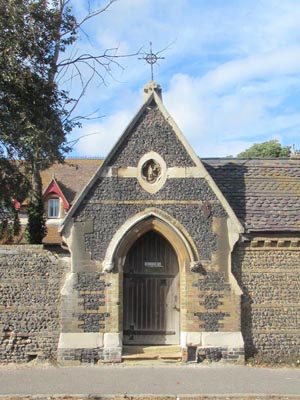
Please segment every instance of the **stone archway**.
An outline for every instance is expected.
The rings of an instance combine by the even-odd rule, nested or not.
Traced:
[[[135,340],[133,344],[161,344],[180,343],[180,333],[186,325],[187,315],[186,307],[182,303],[184,297],[183,292],[186,284],[187,276],[190,272],[190,267],[199,260],[194,244],[187,231],[175,220],[167,214],[156,209],[149,209],[136,215],[125,223],[116,233],[108,248],[105,260],[105,264],[119,282],[118,297],[117,301],[118,305],[118,309],[114,315],[119,320],[118,329],[120,336],[125,330],[125,343],[129,343],[129,336],[133,334]],[[166,271],[161,271],[161,276],[148,276],[150,265],[142,271],[151,281],[150,285],[156,285],[156,291],[161,284],[168,286],[164,289],[161,289],[161,300],[167,301],[168,307],[173,309],[173,314],[168,316],[161,326],[157,325],[149,329],[149,335],[145,332],[139,332],[140,336],[144,335],[144,337],[137,339],[136,335],[137,331],[133,325],[131,333],[130,321],[124,321],[123,318],[128,316],[123,312],[124,306],[128,306],[123,300],[128,288],[125,284],[126,278],[129,278],[130,268],[126,263],[129,253],[139,241],[149,241],[148,234],[158,237],[161,242],[160,246],[167,249],[177,263],[169,277],[170,281],[164,281],[168,276],[163,276]],[[153,335],[155,329],[158,331],[160,327],[164,327],[167,332],[175,332],[175,334],[167,336],[164,331],[159,338],[159,332]],[[134,288],[133,291],[138,301],[138,295],[136,291],[145,288],[145,283],[140,283],[140,289]],[[154,308],[151,310],[146,310],[144,316],[152,312],[154,313],[160,311]],[[143,326],[139,325],[139,329],[148,331],[149,325]],[[147,261],[145,258],[141,260],[144,268]],[[162,259],[152,261],[155,263],[163,263]],[[172,329],[169,329],[170,321],[174,322]],[[138,278],[135,273],[138,271],[133,272],[133,279]],[[145,296],[151,296],[147,290]]]
[[[136,240],[146,232],[152,230],[159,233],[169,241],[176,252],[178,258],[180,271],[198,262],[199,256],[195,244],[187,231],[178,221],[161,210],[153,208],[149,208],[127,220],[119,229],[115,234],[110,243],[107,249],[103,265],[105,272],[109,272],[116,268],[120,271],[122,271],[128,250]]]

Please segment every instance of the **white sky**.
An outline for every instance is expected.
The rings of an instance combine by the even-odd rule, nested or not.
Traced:
[[[283,145],[294,145],[300,149],[300,0],[118,0],[104,13],[89,22],[77,43],[77,52],[103,53],[105,49],[118,47],[118,54],[129,54],[141,49],[146,53],[152,40],[154,53],[166,48],[160,55],[164,57],[154,68],[154,80],[162,85],[164,104],[198,155],[204,157],[218,157],[234,155],[256,143],[278,138]],[[105,75],[106,86],[94,80],[77,109],[78,115],[86,115],[97,110],[101,118],[90,121],[83,121],[83,128],[70,134],[70,140],[87,135],[78,142],[72,154],[76,156],[105,156],[143,103],[142,88],[150,79],[150,67],[135,56],[119,60],[123,68],[112,66],[112,76]],[[79,17],[85,14],[89,2],[85,0],[72,0],[74,13]],[[96,0],[89,0],[92,7],[106,3]],[[73,81],[72,91],[78,83]]]

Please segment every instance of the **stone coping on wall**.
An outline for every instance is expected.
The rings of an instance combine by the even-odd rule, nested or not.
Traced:
[[[14,245],[10,245],[4,244],[6,245],[0,245],[0,254],[4,254],[19,253],[26,251],[40,251],[45,250],[44,245],[31,245],[25,244],[27,245],[20,244]]]
[[[299,251],[300,247],[300,238],[285,238],[283,239],[279,238],[275,238],[257,237],[254,239],[244,239],[240,244],[244,246],[245,250],[251,249],[260,250],[272,249],[273,250],[280,250],[284,249],[293,250]]]

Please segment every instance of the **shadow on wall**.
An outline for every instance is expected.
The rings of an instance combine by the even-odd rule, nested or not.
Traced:
[[[246,165],[248,160],[237,160],[233,161],[229,161],[222,164],[204,163],[206,167],[242,224],[246,227],[247,215],[247,210],[246,203],[247,193],[246,180],[248,169]],[[257,352],[254,342],[252,320],[252,305],[253,301],[250,293],[244,281],[242,268],[245,257],[244,250],[241,244],[237,244],[233,252],[232,263],[232,271],[243,293],[241,300],[241,329],[245,345],[245,358],[253,357]]]
[[[245,181],[247,176],[248,169],[246,165],[249,160],[242,160],[236,159],[236,161],[231,161],[220,163],[216,159],[216,164],[213,162],[203,162],[203,163],[233,210],[243,225],[245,226],[247,219],[247,215],[246,198],[247,194]]]
[[[244,249],[236,247],[233,252],[232,267],[232,271],[243,293],[241,300],[241,329],[244,341],[245,347],[245,358],[247,359],[255,356],[258,352],[254,342],[253,330],[252,313],[252,308],[253,300],[251,294],[248,289],[244,281],[243,277],[243,273],[242,266],[244,262],[245,254]]]

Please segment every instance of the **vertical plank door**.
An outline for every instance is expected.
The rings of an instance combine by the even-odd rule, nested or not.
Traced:
[[[178,258],[171,244],[161,235],[153,231],[149,231],[137,240],[128,252],[125,263],[124,270],[123,308],[124,344],[179,344],[179,277]]]

